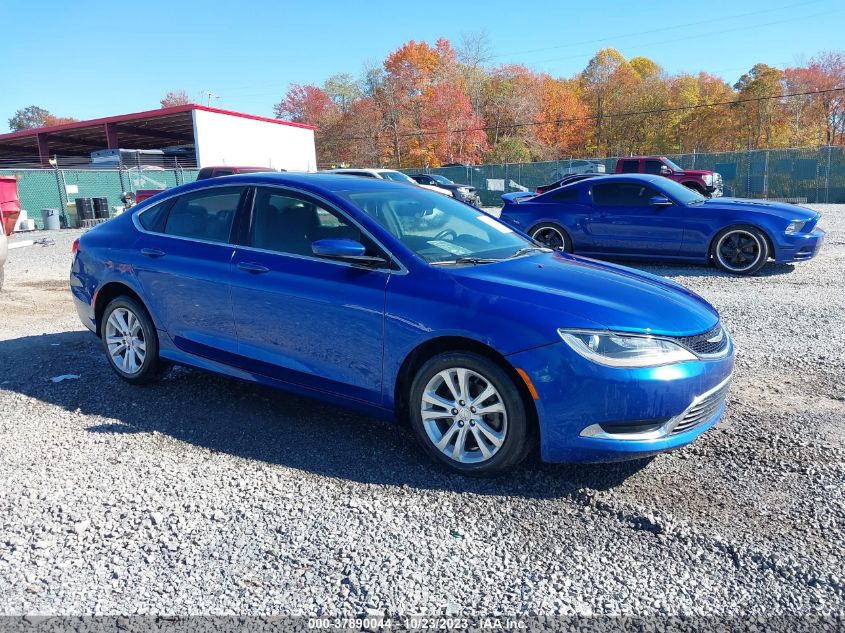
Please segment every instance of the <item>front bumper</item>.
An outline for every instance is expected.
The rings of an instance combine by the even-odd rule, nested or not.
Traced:
[[[816,228],[809,233],[783,234],[779,236],[778,241],[775,245],[775,251],[774,255],[776,263],[785,263],[809,260],[817,254],[821,247],[826,234],[824,230]]]
[[[509,361],[528,375],[539,396],[535,403],[539,419],[541,458],[550,462],[603,462],[636,459],[683,446],[691,442],[716,423],[723,413],[725,398],[733,368],[733,343],[722,359],[691,361],[658,367],[632,369],[601,366],[580,356],[562,342],[508,356]]]

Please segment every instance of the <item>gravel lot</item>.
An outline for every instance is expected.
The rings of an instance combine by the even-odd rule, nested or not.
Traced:
[[[738,365],[728,411],[721,424],[690,447],[643,463],[589,466],[527,464],[505,479],[480,481],[447,474],[427,461],[406,432],[324,404],[192,370],[177,369],[161,384],[143,388],[127,386],[111,373],[97,341],[79,324],[67,290],[70,244],[78,232],[42,233],[57,243],[10,251],[0,312],[0,614],[306,614],[310,615],[423,614],[839,615],[845,614],[845,388],[845,208],[819,205],[828,237],[819,258],[799,266],[769,266],[759,278],[732,278],[702,266],[642,266],[687,285],[716,305],[737,342]],[[50,377],[77,373],[81,377],[54,384]]]

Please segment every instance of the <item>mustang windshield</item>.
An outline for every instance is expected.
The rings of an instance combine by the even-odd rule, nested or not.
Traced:
[[[680,203],[687,206],[702,204],[706,199],[704,196],[693,190],[681,184],[669,179],[661,179],[660,186],[666,194]]]
[[[479,264],[525,254],[539,249],[531,241],[520,235],[495,218],[439,193],[423,189],[415,190],[389,190],[350,191],[344,195],[362,211],[371,217],[417,255],[429,263],[442,265]]]

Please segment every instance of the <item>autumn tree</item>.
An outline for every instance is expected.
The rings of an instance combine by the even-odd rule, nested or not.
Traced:
[[[581,99],[579,83],[573,80],[554,79],[547,76],[542,81],[540,108],[537,116],[539,124],[536,129],[536,133],[542,153],[542,158],[547,160],[565,158],[584,150],[585,138],[590,123],[587,117],[588,108]]]
[[[741,126],[744,144],[748,149],[767,148],[775,144],[779,128],[785,128],[785,122],[779,110],[781,104],[777,98],[783,93],[783,71],[759,62],[746,73],[741,76],[734,86],[737,93],[737,109],[740,114]]]
[[[441,83],[433,86],[426,91],[421,101],[421,122],[426,134],[424,143],[420,149],[418,156],[420,165],[436,165],[453,162],[469,163],[478,162],[487,148],[487,139],[482,118],[475,115],[469,96],[453,83]]]
[[[190,104],[191,100],[185,90],[178,90],[176,91],[169,91],[160,101],[161,108],[165,108]]]
[[[64,124],[76,121],[77,119],[70,117],[58,117],[54,115],[47,110],[38,106],[32,105],[18,110],[17,110],[12,117],[8,120],[9,128],[13,131],[38,128]]]

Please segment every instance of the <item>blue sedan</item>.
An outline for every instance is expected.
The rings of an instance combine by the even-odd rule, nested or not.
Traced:
[[[100,338],[106,358],[117,376],[135,385],[156,380],[173,364],[182,364],[322,399],[409,426],[431,458],[461,473],[488,474],[506,471],[535,449],[547,461],[602,461],[639,458],[687,444],[716,423],[724,409],[733,366],[733,345],[715,310],[699,296],[663,278],[542,248],[496,219],[468,205],[436,193],[398,183],[320,174],[250,174],[211,179],[168,190],[84,234],[78,241],[70,277],[73,298],[82,323]]]
[[[504,194],[501,219],[549,247],[573,253],[612,259],[684,261],[704,264],[712,261],[725,271],[735,274],[755,274],[771,259],[778,263],[796,262],[811,259],[821,247],[825,231],[815,227],[821,214],[795,205],[767,201],[724,198],[707,198],[684,186],[659,176],[627,175],[591,178],[535,196],[523,193]]]

